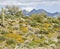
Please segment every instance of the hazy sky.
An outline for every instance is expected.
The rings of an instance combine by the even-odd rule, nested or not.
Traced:
[[[18,6],[22,9],[25,9],[31,11],[29,10],[36,9],[44,9],[48,11],[49,12],[60,12],[60,0],[0,0],[0,8],[3,7],[7,5],[14,5]]]

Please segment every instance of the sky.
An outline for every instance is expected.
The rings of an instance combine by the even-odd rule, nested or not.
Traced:
[[[52,13],[55,12],[60,12],[60,0],[0,0],[0,9],[3,7],[7,6],[5,5],[11,6],[16,5],[14,6],[18,6],[23,10],[24,9],[30,11],[33,9],[38,9],[36,10],[41,9],[43,9],[47,11]]]

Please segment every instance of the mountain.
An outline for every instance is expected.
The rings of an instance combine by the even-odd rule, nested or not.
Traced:
[[[47,13],[49,12],[45,13],[48,15],[46,16],[51,16],[56,17],[60,15],[60,13],[59,12],[51,13]]]
[[[23,10],[22,9],[22,13],[26,16],[30,16],[28,15],[29,11]]]
[[[45,10],[41,9],[38,10],[34,9],[28,13],[28,15],[37,14],[44,12],[47,12]]]
[[[55,17],[60,15],[60,13],[59,12],[51,13],[48,12],[43,9],[37,9],[39,10],[34,9],[29,12],[25,10],[23,10],[23,14],[26,16],[29,16],[33,14],[39,14],[44,13],[48,16],[50,16]]]

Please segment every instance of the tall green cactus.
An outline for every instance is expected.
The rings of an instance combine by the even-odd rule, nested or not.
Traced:
[[[4,8],[2,8],[2,24],[5,25],[4,14]]]

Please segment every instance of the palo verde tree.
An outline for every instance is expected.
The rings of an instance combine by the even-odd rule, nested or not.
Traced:
[[[6,17],[12,18],[10,17],[14,18],[13,17],[15,18],[16,17],[22,17],[23,15],[22,11],[18,8],[20,7],[14,6],[7,6],[5,7],[5,11]]]

